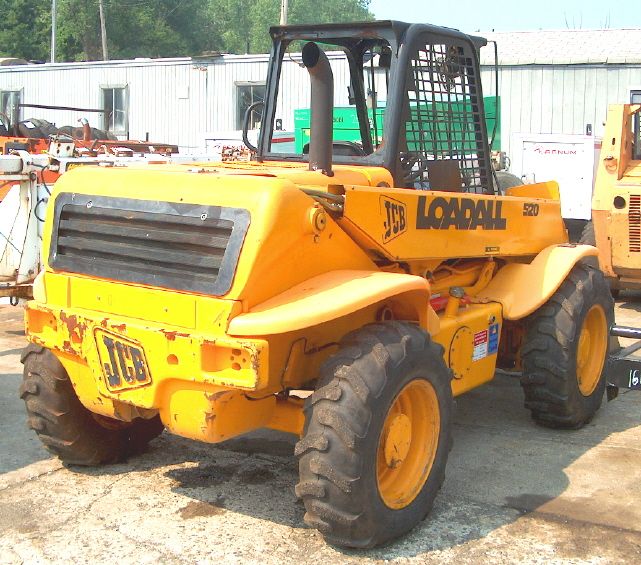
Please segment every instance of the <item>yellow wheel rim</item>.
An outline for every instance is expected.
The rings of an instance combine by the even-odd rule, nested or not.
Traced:
[[[417,379],[407,384],[395,398],[387,414],[380,436],[377,454],[377,481],[379,493],[384,503],[391,509],[402,509],[413,501],[422,489],[430,473],[436,454],[440,429],[440,415],[437,395],[431,383],[421,379]]]
[[[589,310],[584,320],[579,337],[577,349],[577,377],[579,389],[582,395],[587,396],[593,393],[597,386],[603,369],[608,343],[608,328],[606,316],[602,306],[594,305]]]

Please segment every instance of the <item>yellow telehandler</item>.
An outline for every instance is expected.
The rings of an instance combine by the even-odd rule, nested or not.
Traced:
[[[374,547],[406,533],[427,515],[442,484],[451,441],[453,397],[491,381],[498,367],[521,370],[525,403],[537,424],[576,429],[591,420],[601,403],[608,380],[604,371],[614,305],[602,272],[581,261],[598,253],[592,245],[569,245],[560,212],[558,185],[550,182],[498,190],[489,160],[478,55],[486,40],[436,26],[385,21],[372,23],[272,27],[273,45],[254,161],[115,168],[81,167],[57,181],[44,228],[45,267],[34,283],[34,299],[25,307],[29,345],[23,354],[24,380],[21,389],[30,424],[48,449],[70,464],[95,465],[116,461],[141,449],[164,428],[175,434],[215,444],[263,426],[296,434],[300,478],[295,490],[306,506],[305,522],[319,530],[328,542],[347,547]],[[290,107],[311,108],[311,139],[307,149],[284,151],[273,140],[275,125]],[[340,139],[333,127],[335,106],[353,105],[358,138]],[[297,90],[295,73],[304,73],[308,88]]]
[[[608,112],[592,200],[592,220],[587,223],[579,242],[597,246],[599,251],[598,262],[595,257],[591,261],[603,271],[614,294],[624,289],[641,289],[641,129],[639,123],[641,104],[627,105],[610,105]]]

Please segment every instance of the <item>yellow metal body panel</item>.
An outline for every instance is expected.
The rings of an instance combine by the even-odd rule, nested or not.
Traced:
[[[596,245],[599,250],[599,263],[602,270],[611,280],[614,288],[641,288],[641,161],[632,160],[632,149],[633,145],[632,124],[635,115],[641,112],[640,105],[610,105],[608,112],[601,152],[598,164],[592,203],[592,215],[595,234]]]
[[[101,314],[101,318],[107,323],[115,316],[149,321],[164,325],[163,327],[179,327],[185,329],[198,329],[214,335],[224,334],[230,317],[241,309],[241,302],[180,293],[156,288],[148,288],[94,279],[80,275],[67,275],[49,272],[45,272],[42,278],[48,305],[54,305],[66,309],[71,307]]]
[[[249,313],[240,315],[231,320],[228,334],[236,336],[267,335],[284,333],[294,331],[328,322],[389,298],[403,295],[402,300],[412,305],[421,324],[425,327],[429,294],[429,285],[423,277],[392,273],[365,271],[332,271],[310,279],[252,309]]]
[[[92,195],[131,198],[132,194],[153,195],[153,200],[243,208],[251,211],[251,223],[243,244],[243,252],[236,271],[233,285],[225,298],[241,300],[246,310],[312,277],[333,269],[375,269],[374,264],[358,246],[327,215],[327,226],[318,234],[310,223],[310,210],[320,207],[314,200],[302,192],[289,180],[268,176],[226,174],[217,169],[206,173],[184,166],[181,173],[173,167],[166,172],[159,168],[140,168],[109,170],[92,167],[83,167],[62,176],[56,184],[52,205],[48,207],[48,222],[51,223],[56,196],[64,191],[88,193]],[[310,176],[326,182],[331,179],[321,174],[306,171],[298,173],[309,180]],[[43,239],[44,248],[49,249],[51,232],[47,231]],[[267,247],[271,253],[263,252]]]
[[[459,308],[456,317],[442,317],[439,333],[433,336],[435,341],[443,345],[445,362],[453,370],[452,391],[455,396],[462,394],[491,380],[494,376],[497,360],[497,352],[490,343],[490,331],[496,332],[493,338],[497,346],[502,324],[501,304],[496,303],[488,304],[474,304]]]
[[[418,323],[445,347],[444,357],[455,373],[453,392],[458,395],[493,378],[504,317],[515,320],[549,297],[579,256],[590,254],[590,248],[557,253],[549,247],[567,241],[552,183],[522,188],[518,195],[501,197],[386,188],[393,181],[386,170],[378,168],[336,166],[333,178],[306,169],[305,165],[284,163],[157,165],[105,170],[82,166],[59,179],[48,210],[44,240],[45,258],[50,248],[55,200],[63,193],[81,193],[99,196],[239,208],[249,211],[250,221],[229,291],[219,297],[56,271],[47,263],[38,283],[38,298],[27,305],[26,320],[29,339],[51,349],[65,366],[82,403],[93,412],[124,420],[157,412],[170,431],[212,443],[263,426],[300,433],[303,420],[300,401],[285,398],[286,391],[313,387],[320,365],[337,350],[340,340],[348,333],[374,322],[395,319]],[[343,213],[328,210],[301,190],[301,186],[345,196]],[[453,285],[463,287],[467,300],[451,298],[444,308],[442,302]],[[115,352],[128,356],[119,369],[110,356],[114,350],[105,337],[115,342]],[[129,381],[109,385],[117,370],[122,379],[131,373]],[[147,368],[150,380],[131,376]],[[519,294],[510,289],[510,284],[521,285]]]
[[[540,252],[531,263],[511,263],[502,268],[487,286],[475,298],[480,301],[492,301],[501,303],[503,307],[503,317],[508,320],[518,320],[530,314],[545,303],[565,279],[574,265],[583,257],[597,255],[596,248],[586,245],[553,245]]]
[[[363,187],[345,187],[345,211],[341,226],[374,253],[392,260],[407,262],[470,257],[497,256],[505,257],[534,255],[549,245],[567,241],[564,225],[561,218],[559,201],[532,197],[499,197],[495,196],[395,189],[379,189]]]
[[[95,381],[97,389],[102,396],[109,397],[145,408],[158,408],[163,386],[168,380],[177,379],[208,385],[232,387],[252,391],[265,387],[268,381],[269,349],[266,341],[258,339],[235,339],[225,336],[207,336],[197,332],[188,333],[185,328],[145,322],[120,316],[115,320],[100,317],[92,318],[85,311],[72,308],[62,309],[42,305],[32,302],[26,313],[26,324],[31,340],[66,355],[78,358],[92,371],[91,379]],[[148,362],[154,386],[128,389],[116,393],[109,390],[106,383],[95,340],[96,329],[100,329],[142,345]]]
[[[506,191],[506,195],[518,197],[537,198],[560,200],[560,190],[557,182],[553,181],[548,181],[529,185],[520,185],[509,188]]]

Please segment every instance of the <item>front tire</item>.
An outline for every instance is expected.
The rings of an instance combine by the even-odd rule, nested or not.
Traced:
[[[613,322],[613,301],[605,278],[598,269],[579,263],[572,270],[561,286],[548,302],[529,318],[522,352],[523,374],[521,382],[525,396],[525,406],[529,409],[535,422],[545,427],[577,429],[589,422],[600,407],[605,389],[604,366],[609,344],[609,329]]]
[[[136,419],[131,422],[124,422],[93,414],[82,405],[75,392],[66,370],[52,352],[40,346],[29,344],[20,358],[24,366],[23,381],[20,387],[20,397],[25,401],[29,427],[35,431],[47,450],[61,459],[64,463],[88,466],[94,466],[119,461],[130,455],[144,450],[149,442],[160,434],[164,428],[158,416],[148,420]]]
[[[451,415],[452,407],[451,374],[443,361],[442,350],[423,330],[409,323],[390,322],[365,327],[346,336],[339,351],[323,365],[317,389],[307,402],[305,432],[295,449],[299,460],[300,481],[296,488],[297,495],[303,499],[306,509],[305,521],[320,531],[328,542],[345,547],[371,547],[385,543],[409,531],[427,515],[442,484],[451,440]]]

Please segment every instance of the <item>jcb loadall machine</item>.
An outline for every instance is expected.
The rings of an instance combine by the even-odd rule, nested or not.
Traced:
[[[297,434],[300,480],[295,489],[306,505],[305,520],[334,544],[357,547],[377,546],[408,531],[428,513],[443,480],[451,438],[452,398],[493,379],[496,366],[521,369],[526,404],[536,422],[551,427],[577,428],[589,421],[600,406],[606,384],[602,376],[614,306],[602,274],[580,261],[597,253],[595,247],[568,245],[555,183],[516,187],[501,197],[494,190],[484,122],[478,51],[485,41],[447,28],[390,22],[272,28],[273,47],[256,162],[71,171],[59,180],[48,210],[44,240],[46,268],[34,285],[35,300],[27,305],[26,320],[30,345],[24,353],[25,377],[21,390],[31,425],[49,449],[68,463],[94,465],[117,460],[141,448],[165,427],[175,434],[216,443],[263,426]],[[310,108],[307,92],[292,92],[293,73],[309,73],[312,115],[310,148],[299,154],[278,152],[272,137],[286,97]],[[355,106],[361,143],[332,140],[332,107],[342,96]]]
[[[615,293],[623,289],[641,289],[641,128],[640,124],[641,104],[628,105],[613,105],[609,107],[592,201],[592,220],[586,225],[580,241],[598,247],[599,253],[598,263]]]

